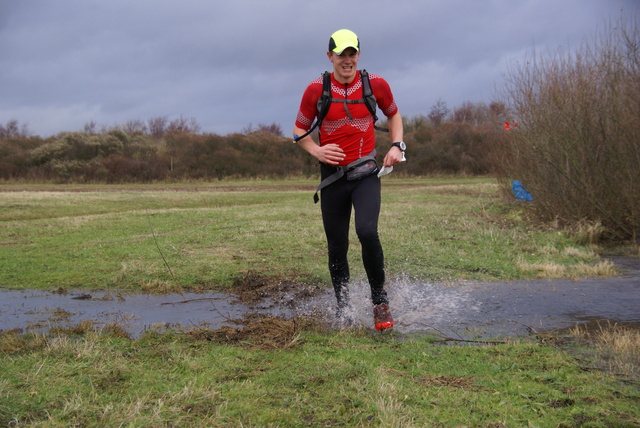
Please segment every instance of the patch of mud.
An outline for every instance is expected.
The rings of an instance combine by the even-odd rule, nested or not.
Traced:
[[[197,340],[208,340],[226,344],[237,344],[256,349],[285,349],[293,347],[300,343],[300,332],[308,322],[302,317],[285,318],[266,315],[257,315],[253,314],[237,321],[238,327],[224,326],[216,330],[199,328],[188,329],[185,333]]]
[[[295,302],[307,300],[323,293],[323,289],[317,285],[313,285],[299,284],[280,279],[271,278],[267,278],[252,271],[248,271],[243,277],[239,278],[235,281],[233,290],[237,296],[239,301],[243,303],[255,304],[267,300],[273,304],[279,304],[290,307],[295,306]]]
[[[148,330],[179,329],[195,334],[208,335],[207,339],[243,342],[249,337],[263,336],[262,346],[287,347],[294,343],[300,324],[293,320],[307,317],[317,322],[335,325],[334,312],[335,299],[332,290],[315,286],[304,286],[291,283],[267,281],[249,272],[236,286],[237,294],[211,293],[194,293],[163,295],[125,294],[108,291],[75,290],[64,293],[37,291],[0,290],[0,330],[40,331],[90,322],[97,327],[119,326],[136,337]],[[429,333],[463,339],[524,336],[532,333],[561,329],[597,320],[640,327],[640,258],[614,260],[624,268],[624,275],[616,278],[573,280],[519,281],[492,283],[467,282],[452,286],[419,282],[402,278],[390,279],[388,286],[391,310],[396,320],[395,331],[404,334]],[[355,326],[373,329],[369,287],[363,279],[351,284],[351,304],[347,311]],[[259,317],[239,328],[237,320],[251,320],[251,316]],[[279,332],[275,337],[269,337],[269,331]],[[213,334],[206,330],[219,330]]]

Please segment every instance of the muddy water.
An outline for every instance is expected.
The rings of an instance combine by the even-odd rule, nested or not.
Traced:
[[[400,279],[391,280],[388,289],[393,314],[397,321],[395,329],[402,333],[435,332],[442,335],[464,339],[503,336],[523,336],[532,332],[560,329],[596,320],[617,322],[640,327],[640,258],[614,260],[623,270],[624,275],[614,278],[600,279],[537,281],[518,281],[495,283],[465,283],[451,286]],[[46,330],[54,326],[72,326],[84,320],[93,322],[98,326],[118,323],[135,336],[149,329],[157,330],[196,326],[218,328],[224,325],[234,325],[233,320],[250,313],[272,314],[287,317],[298,315],[313,315],[332,319],[334,299],[330,290],[306,299],[278,296],[277,303],[267,300],[251,305],[238,302],[235,296],[219,293],[173,295],[117,294],[106,291],[88,291],[76,290],[61,294],[42,291],[0,290],[0,330],[21,329],[25,331]],[[368,287],[364,281],[356,281],[351,287],[352,301],[350,313],[356,324],[372,326]]]
[[[55,326],[71,326],[83,321],[94,321],[97,325],[120,324],[132,333],[137,333],[150,329],[160,329],[194,325],[218,328],[229,320],[240,318],[252,309],[246,305],[233,303],[233,297],[219,293],[174,295],[120,294],[104,291],[87,291],[81,290],[69,291],[63,294],[43,291],[15,291],[5,290],[0,292],[0,328],[6,330],[18,328],[26,331],[45,330]]]

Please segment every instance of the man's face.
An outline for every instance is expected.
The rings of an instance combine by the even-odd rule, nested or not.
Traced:
[[[328,52],[329,59],[333,64],[334,77],[342,83],[350,83],[355,78],[357,70],[357,65],[359,58],[359,51],[353,48],[347,48],[339,55],[333,52]]]

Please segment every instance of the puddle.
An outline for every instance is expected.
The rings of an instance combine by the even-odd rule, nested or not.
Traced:
[[[184,297],[179,295],[117,294],[107,291],[72,291],[64,294],[32,290],[0,290],[0,329],[7,330],[19,328],[28,331],[45,330],[55,326],[64,326],[75,325],[82,321],[93,321],[98,326],[117,323],[135,335],[149,329],[157,329],[196,325],[214,328],[218,328],[233,319],[240,318],[252,309],[247,305],[233,302],[234,297],[220,293],[209,293],[205,294],[185,293]],[[177,303],[186,299],[188,303]]]
[[[556,330],[594,321],[609,321],[640,328],[640,258],[614,260],[624,271],[624,276],[602,279],[531,281],[516,281],[496,283],[467,283],[451,286],[403,280],[390,281],[388,291],[396,324],[395,330],[405,334],[428,332],[456,338],[469,339],[502,336],[524,336],[536,331]],[[298,296],[281,295],[274,301],[267,299],[255,304],[238,303],[237,296],[220,293],[191,293],[166,295],[120,294],[109,291],[90,291],[76,290],[63,294],[42,291],[0,290],[0,330],[42,331],[55,326],[71,326],[85,320],[93,322],[98,326],[118,323],[135,337],[145,331],[196,326],[217,329],[251,313],[275,315],[285,317],[320,314],[328,319],[333,313],[334,297],[330,290],[302,299]],[[349,309],[356,324],[372,325],[368,286],[363,280],[351,286],[352,305]]]

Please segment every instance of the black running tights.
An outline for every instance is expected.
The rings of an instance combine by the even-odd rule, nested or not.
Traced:
[[[389,303],[384,289],[385,277],[383,252],[378,233],[378,223],[381,201],[381,189],[380,180],[375,174],[356,181],[349,181],[344,177],[321,190],[321,208],[323,221],[328,247],[328,261],[331,278],[339,306],[346,306],[348,302],[348,283],[350,278],[349,265],[347,257],[349,244],[349,232],[352,207],[355,213],[355,230],[361,245],[363,262],[371,290],[371,297],[374,305]],[[323,179],[335,171],[332,167],[322,164],[321,173]]]

